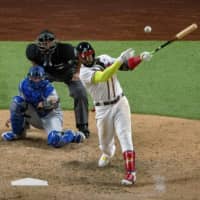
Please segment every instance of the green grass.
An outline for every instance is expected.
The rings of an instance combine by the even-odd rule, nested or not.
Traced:
[[[176,42],[158,52],[153,58],[151,62],[144,62],[135,70],[131,72],[118,72],[118,76],[125,93],[129,100],[132,112],[137,113],[173,116],[187,118],[200,119],[200,46],[200,42],[196,41],[183,41],[179,42]],[[30,64],[25,57],[25,49],[28,42],[0,42],[0,96],[0,109],[8,108],[12,96],[16,95],[19,81],[26,75]],[[145,50],[151,51],[164,42],[162,41],[130,41],[124,42],[116,41],[90,41],[96,50],[97,55],[106,53],[114,57],[118,56],[120,52],[132,46],[136,51],[136,55]],[[72,110],[73,102],[69,95],[68,89],[61,83],[55,83],[56,88],[61,98],[62,108]],[[76,44],[79,42],[73,41],[69,43]],[[90,101],[90,107],[92,107],[91,98]]]

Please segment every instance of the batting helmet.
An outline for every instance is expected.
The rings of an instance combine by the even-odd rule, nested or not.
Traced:
[[[94,65],[95,59],[95,51],[91,45],[90,43],[86,42],[81,42],[77,45],[76,49],[78,54],[78,56],[80,60],[84,65],[88,67],[92,67],[93,63]]]
[[[39,50],[44,54],[50,54],[54,52],[57,45],[56,37],[54,33],[48,30],[45,30],[41,32],[37,38],[37,40],[36,40]]]

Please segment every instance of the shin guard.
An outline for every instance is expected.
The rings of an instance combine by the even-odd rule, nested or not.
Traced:
[[[18,96],[14,96],[12,102],[10,106],[10,119],[12,128],[12,132],[17,135],[20,136],[24,134],[25,128],[25,119],[24,114],[27,108],[27,105],[25,101],[22,97]]]

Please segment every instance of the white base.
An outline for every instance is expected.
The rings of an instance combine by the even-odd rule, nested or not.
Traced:
[[[23,178],[25,179],[20,179],[13,181],[11,181],[11,185],[14,186],[48,186],[48,182],[43,180],[31,178]]]

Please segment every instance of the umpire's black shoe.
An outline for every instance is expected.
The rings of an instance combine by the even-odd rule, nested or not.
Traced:
[[[89,138],[90,134],[90,132],[87,125],[78,125],[78,127],[79,131],[80,131],[84,134],[86,138]]]
[[[90,134],[89,130],[87,129],[88,130],[84,130],[83,133],[87,139],[88,137],[89,139]]]

